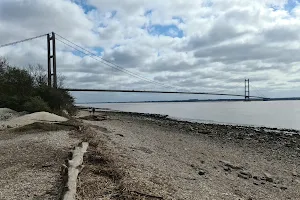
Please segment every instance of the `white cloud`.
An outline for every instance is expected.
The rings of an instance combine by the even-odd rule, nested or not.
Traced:
[[[290,90],[292,95],[295,91],[294,87],[300,87],[299,77],[296,72],[300,71],[300,60],[298,56],[300,52],[300,10],[298,6],[290,10],[284,10],[287,0],[233,0],[229,1],[219,0],[169,0],[163,1],[155,0],[151,1],[133,0],[122,1],[116,0],[52,0],[1,0],[0,5],[0,44],[54,31],[79,44],[86,47],[125,68],[157,81],[187,89],[208,91],[221,90],[233,92],[238,88],[243,88],[243,78],[249,78],[253,80],[252,84],[259,88],[270,90],[272,95],[280,95],[277,89]],[[144,89],[162,88],[129,76],[104,65],[96,60],[73,51],[58,41],[57,50],[59,71],[67,76],[67,85],[74,87]],[[46,66],[46,39],[39,39],[26,43],[0,49],[0,55],[8,57],[11,62],[17,65],[26,65],[30,63],[41,63]],[[178,38],[178,29],[163,28],[168,25],[174,25],[183,32],[183,38]],[[160,25],[154,31],[162,35],[152,35],[149,31],[153,29],[153,25]],[[94,47],[102,48],[104,52],[97,52]]]

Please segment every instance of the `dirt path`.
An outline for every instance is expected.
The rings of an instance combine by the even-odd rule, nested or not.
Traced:
[[[87,124],[91,125],[99,144],[95,145],[94,153],[87,161],[88,168],[80,175],[82,188],[86,188],[86,192],[81,192],[81,199],[98,199],[106,197],[108,199],[125,199],[117,195],[120,190],[120,185],[132,194],[138,195],[134,199],[225,199],[243,199],[247,200],[254,199],[270,199],[274,200],[291,199],[295,200],[300,199],[300,178],[299,137],[295,137],[282,140],[285,136],[273,136],[267,137],[253,129],[245,129],[237,127],[225,127],[213,125],[190,125],[189,123],[173,122],[165,122],[167,120],[144,116],[106,112],[99,115],[108,115],[108,120],[97,121],[85,120]],[[104,187],[109,189],[87,197],[87,184],[97,186],[97,182],[102,183],[108,183]],[[111,169],[111,174],[117,174],[112,168],[106,168],[113,163],[114,167],[121,175],[116,177],[109,176],[107,172]],[[106,173],[91,173],[92,169],[101,170]],[[95,159],[97,152],[101,159]],[[203,131],[204,126],[208,131]]]

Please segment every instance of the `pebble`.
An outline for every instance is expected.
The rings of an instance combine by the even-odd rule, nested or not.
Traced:
[[[245,176],[249,178],[252,178],[252,174],[250,172],[246,171],[242,171],[239,173],[243,176]]]
[[[293,171],[292,172],[293,177],[294,176],[298,176],[297,172],[295,170]]]
[[[271,174],[270,174],[266,172],[265,171],[264,175],[266,179],[266,181],[271,182],[273,182],[274,181]]]
[[[249,177],[245,175],[239,173],[238,176],[239,177],[245,179],[249,179]]]
[[[231,171],[231,168],[230,168],[226,166],[225,165],[223,169],[226,171]]]
[[[282,190],[286,190],[288,188],[285,186],[280,186],[281,191]]]
[[[203,170],[199,170],[198,174],[201,175],[201,176],[206,174],[207,173]]]
[[[242,169],[242,166],[233,164],[228,161],[221,160],[220,162],[224,164],[224,165],[233,169]]]

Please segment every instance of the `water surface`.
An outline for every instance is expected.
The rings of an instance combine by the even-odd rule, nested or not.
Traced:
[[[260,102],[199,102],[167,103],[126,103],[96,104],[90,106],[101,108],[107,108],[115,110],[144,113],[163,114],[168,115],[171,117],[188,120],[202,122],[210,122],[230,124],[250,125],[283,128],[296,129],[300,130],[300,101],[264,101]]]

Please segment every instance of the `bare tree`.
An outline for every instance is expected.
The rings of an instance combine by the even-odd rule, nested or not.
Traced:
[[[64,83],[66,79],[66,76],[61,75],[63,74],[58,74],[57,80],[58,78],[57,82],[58,88],[63,88],[64,87]]]
[[[36,64],[38,65],[29,65],[27,70],[31,76],[32,76],[34,80],[34,84],[39,86],[44,85],[48,84],[47,83],[47,73],[46,71],[41,64]]]
[[[9,64],[6,58],[2,57],[0,57],[0,74],[4,73],[5,69],[7,68]]]

